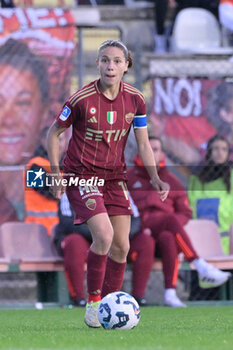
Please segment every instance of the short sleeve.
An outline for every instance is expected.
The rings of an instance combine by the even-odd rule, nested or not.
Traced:
[[[72,106],[68,103],[70,102],[66,102],[63,106],[62,110],[61,110],[56,119],[60,126],[68,128],[69,126],[73,124],[74,116],[74,112]]]
[[[134,117],[133,123],[133,127],[136,129],[142,128],[146,128],[147,126],[146,108],[146,104],[143,96],[140,94],[141,95],[137,96],[137,108],[136,113]]]

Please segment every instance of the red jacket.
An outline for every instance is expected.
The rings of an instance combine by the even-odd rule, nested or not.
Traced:
[[[192,211],[189,205],[188,198],[185,190],[183,186],[177,178],[164,167],[159,168],[158,172],[160,179],[170,185],[170,191],[167,199],[163,202],[160,198],[157,191],[153,187],[150,182],[150,179],[145,167],[136,165],[128,170],[128,181],[127,185],[134,202],[138,208],[142,221],[142,225],[146,220],[151,212],[156,213],[156,212],[175,213],[177,218],[183,226],[186,224],[192,216]]]

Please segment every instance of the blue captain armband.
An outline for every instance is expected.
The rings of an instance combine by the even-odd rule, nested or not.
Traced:
[[[133,122],[133,126],[136,130],[137,127],[138,129],[142,128],[146,128],[147,126],[147,120],[146,115],[136,115],[134,118]]]

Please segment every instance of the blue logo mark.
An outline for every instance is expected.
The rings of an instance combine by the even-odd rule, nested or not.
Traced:
[[[38,171],[32,170],[27,170],[26,173],[26,187],[29,187],[33,188],[38,187],[43,187],[44,185],[45,172],[41,167]]]
[[[59,119],[62,119],[60,120],[65,121],[69,116],[71,112],[70,108],[66,106],[63,108],[63,110],[60,116],[59,115]]]

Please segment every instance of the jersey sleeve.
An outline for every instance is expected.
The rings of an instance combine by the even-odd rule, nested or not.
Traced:
[[[139,94],[137,97],[137,108],[136,113],[134,117],[133,124],[134,129],[139,129],[148,127],[147,126],[146,109],[146,104],[144,98],[142,94]]]
[[[63,106],[63,107],[56,119],[56,120],[61,127],[69,128],[68,127],[73,124],[74,118],[74,111],[72,107],[69,102],[66,102]]]

